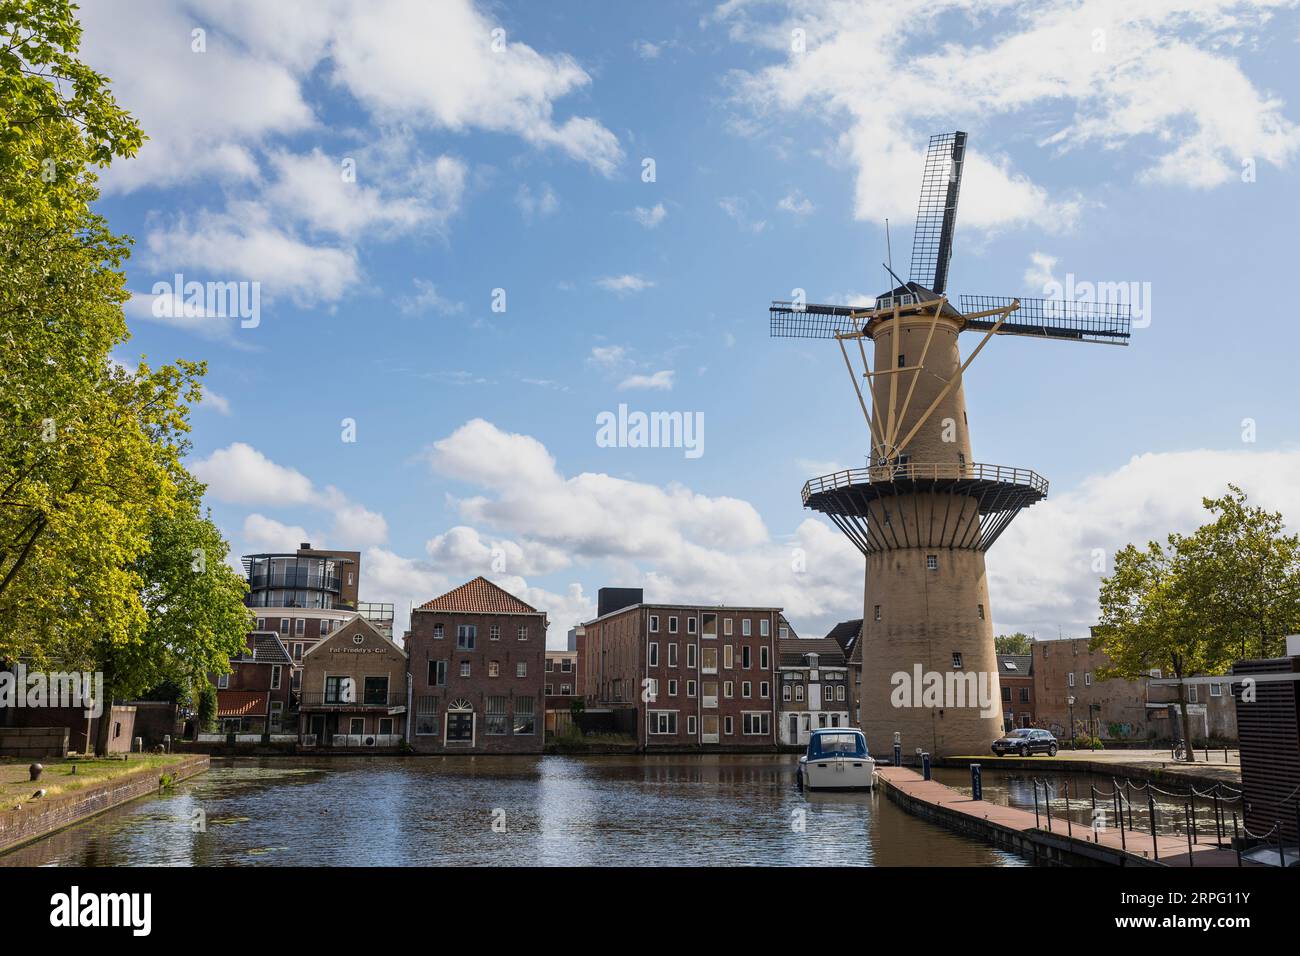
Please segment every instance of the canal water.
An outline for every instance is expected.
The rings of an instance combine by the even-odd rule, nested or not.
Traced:
[[[283,865],[335,866],[520,865],[703,865],[1022,866],[1025,860],[906,815],[880,792],[803,795],[795,786],[795,756],[678,756],[374,758],[215,761],[208,772],[0,857],[0,865],[176,866]]]

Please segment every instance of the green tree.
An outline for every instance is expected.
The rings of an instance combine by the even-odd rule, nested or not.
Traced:
[[[1300,629],[1300,535],[1286,535],[1282,516],[1247,504],[1247,495],[1235,485],[1229,485],[1228,493],[1216,499],[1205,498],[1202,503],[1214,519],[1198,528],[1184,543],[1189,588],[1203,620],[1239,658],[1280,656],[1284,651],[1284,636]]]
[[[999,635],[995,637],[995,649],[998,654],[1029,655],[1032,651],[1032,639],[1021,631],[1016,633]]]
[[[210,683],[204,682],[200,688],[196,710],[196,726],[198,731],[208,731],[215,723],[218,711],[218,699],[216,691]]]

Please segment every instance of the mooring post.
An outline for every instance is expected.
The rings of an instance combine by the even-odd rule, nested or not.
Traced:
[[[1195,843],[1199,843],[1198,835],[1196,832],[1196,813],[1195,802],[1196,792],[1194,786],[1190,788],[1189,798],[1190,810],[1190,839]]]
[[[1038,789],[1038,780],[1030,778],[1033,788],[1035,823],[1036,828],[1041,827],[1039,812]]]
[[[972,790],[972,796],[973,800],[982,800],[982,787],[981,768],[979,763],[972,763],[970,766]]]
[[[1066,807],[1067,835],[1072,839],[1072,823],[1069,798],[1069,789],[1070,785],[1068,779],[1064,785],[1065,801]]]
[[[1188,863],[1189,867],[1194,867],[1192,826],[1190,814],[1187,806],[1185,803],[1185,822],[1187,830],[1187,840],[1189,859]]]
[[[1156,822],[1156,811],[1154,798],[1148,786],[1148,804],[1150,827],[1153,846],[1153,858],[1159,861]]]
[[[1285,852],[1283,842],[1283,833],[1279,819],[1275,823],[1275,830],[1277,831],[1278,839],[1279,860],[1281,868],[1286,868]]]
[[[931,780],[931,758],[929,752],[922,752],[921,757],[923,775],[923,779],[928,781]]]
[[[894,732],[893,758],[895,766],[902,766],[901,755],[902,751],[901,744],[901,732]]]
[[[1241,849],[1238,826],[1238,817],[1236,811],[1233,814],[1233,845],[1236,852],[1237,866],[1241,868],[1242,862]]]

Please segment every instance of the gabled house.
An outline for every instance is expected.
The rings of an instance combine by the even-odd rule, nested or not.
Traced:
[[[862,619],[853,619],[836,624],[828,634],[827,638],[835,641],[841,648],[849,673],[849,689],[850,705],[849,709],[851,726],[861,727],[861,696],[863,661],[863,644],[862,640],[863,624]]]
[[[841,646],[833,639],[790,638],[778,642],[780,690],[778,731],[780,744],[790,746],[807,744],[812,731],[820,728],[850,726],[851,689],[849,672]]]
[[[409,710],[408,660],[406,652],[366,619],[356,616],[304,654],[299,726],[304,742],[320,747],[379,748],[399,746],[406,736]]]
[[[248,635],[244,652],[231,660],[231,673],[218,676],[216,682],[218,710],[217,714],[223,733],[293,733],[292,728],[286,729],[285,716],[289,712],[292,659],[276,633],[257,631]]]

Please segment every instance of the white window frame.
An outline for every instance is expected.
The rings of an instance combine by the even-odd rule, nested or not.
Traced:
[[[658,641],[650,641],[647,646],[647,667],[657,667],[659,659],[658,650]]]
[[[655,614],[651,614],[649,617],[649,633],[658,633],[659,629],[659,615]]]

